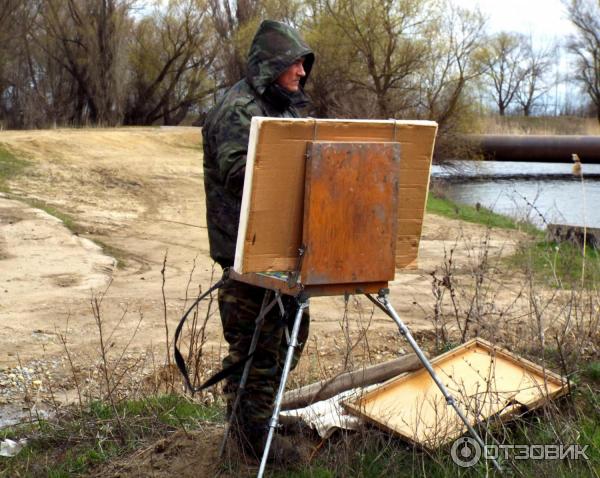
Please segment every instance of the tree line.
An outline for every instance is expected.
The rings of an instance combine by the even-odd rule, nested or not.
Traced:
[[[507,32],[488,34],[485,17],[478,11],[462,8],[447,0],[172,0],[150,3],[137,0],[0,0],[0,126],[7,128],[37,128],[68,125],[175,125],[191,118],[198,122],[223,90],[244,76],[246,56],[252,38],[262,18],[278,19],[299,29],[318,57],[307,91],[313,102],[311,114],[320,117],[417,118],[437,120],[443,131],[459,131],[483,96],[501,115],[509,113],[535,114],[551,89],[567,78],[581,89],[582,97],[600,121],[600,2],[596,0],[565,0],[565,8],[578,33],[559,45],[537,47],[528,36]],[[558,48],[570,52],[572,62],[568,73],[556,71],[554,60]]]

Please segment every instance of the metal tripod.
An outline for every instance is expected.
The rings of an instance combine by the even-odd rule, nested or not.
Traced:
[[[245,364],[236,395],[222,441],[219,453],[219,458],[223,455],[231,428],[234,420],[236,420],[236,412],[238,407],[246,385],[252,364],[254,355],[265,319],[265,317],[275,305],[279,306],[282,318],[285,312],[281,299],[281,295],[279,291],[275,291],[275,297],[269,304],[269,301],[272,291],[267,289],[265,293],[259,314],[255,322],[255,327],[249,348],[248,354],[250,357]]]
[[[394,309],[388,299],[388,290],[381,290],[377,298],[369,294],[365,294],[371,301],[392,318],[399,328],[400,334],[404,336],[442,393],[448,405],[452,407],[465,425],[472,436],[484,450],[485,444],[477,432],[469,422],[461,409],[457,405],[455,400],[437,376],[428,359],[414,339],[411,334]],[[278,425],[280,409],[295,349],[298,345],[297,339],[303,312],[309,305],[309,297],[299,298],[299,307],[296,314],[291,335],[289,340],[287,353],[279,387],[275,400],[273,413],[269,423],[269,429],[257,477],[262,478],[264,474],[271,445],[275,431]],[[498,471],[503,472],[497,460],[493,459],[493,464]]]

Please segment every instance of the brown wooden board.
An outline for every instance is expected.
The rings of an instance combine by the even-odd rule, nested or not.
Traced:
[[[337,284],[310,285],[304,286],[299,283],[290,285],[285,278],[273,276],[267,273],[250,273],[240,274],[234,271],[230,271],[229,277],[235,280],[257,286],[274,290],[286,295],[298,296],[302,294],[306,297],[331,296],[351,295],[360,294],[378,294],[384,289],[388,289],[388,282],[347,283]]]
[[[474,339],[451,351],[431,360],[432,367],[472,424],[496,416],[504,420],[524,408],[535,408],[550,399],[566,393],[568,388],[566,379],[517,356],[506,350],[498,348],[481,339]],[[347,410],[426,448],[433,449],[448,443],[466,432],[466,428],[452,407],[447,404],[441,392],[426,370],[422,369],[416,372],[400,376],[367,393],[357,400],[344,403]]]
[[[302,242],[306,154],[307,142],[314,140],[364,142],[397,142],[401,144],[400,180],[396,258],[396,267],[415,267],[427,193],[431,159],[437,127],[436,123],[427,121],[339,120],[288,119],[254,117],[252,121],[234,269],[238,272],[288,271],[296,269],[298,261],[298,250]]]
[[[305,186],[303,232],[303,243],[305,250],[302,262],[300,281],[305,285],[385,281],[393,280],[395,275],[395,256],[398,201],[400,147],[398,143],[311,142],[308,147]]]

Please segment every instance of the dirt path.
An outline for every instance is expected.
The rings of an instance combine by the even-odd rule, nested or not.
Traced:
[[[184,306],[186,297],[196,295],[199,286],[206,288],[211,280],[212,265],[208,253],[202,174],[200,130],[196,128],[126,128],[109,130],[98,129],[10,132],[0,132],[0,143],[32,162],[25,174],[10,182],[11,195],[0,200],[0,369],[40,358],[63,356],[65,351],[58,334],[64,334],[74,355],[96,356],[98,347],[97,328],[90,304],[90,299],[107,290],[101,311],[105,331],[114,331],[110,340],[128,342],[141,317],[141,325],[130,346],[131,351],[142,350],[151,345],[164,351],[165,333],[161,270],[167,253],[165,293],[169,328],[172,332]],[[391,288],[392,301],[408,324],[417,329],[430,327],[433,303],[430,273],[444,261],[444,255],[454,248],[454,261],[458,269],[468,270],[475,259],[486,231],[484,227],[427,215],[421,249],[420,270],[399,273]],[[326,298],[312,301],[312,336],[335,338],[344,311],[341,298]],[[41,200],[72,217],[81,233],[77,237],[61,223],[19,201],[15,197]],[[487,244],[490,254],[502,255],[511,252],[517,240],[514,232],[493,230]],[[390,320],[376,312],[372,325],[373,337],[396,330]],[[220,347],[220,321],[215,317],[209,321],[209,346]],[[105,246],[104,255],[88,239]],[[123,262],[124,267],[116,267],[111,255]]]

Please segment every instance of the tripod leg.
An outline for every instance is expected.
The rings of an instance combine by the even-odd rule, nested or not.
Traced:
[[[285,390],[287,380],[293,359],[294,352],[298,344],[298,336],[304,310],[309,306],[308,298],[300,302],[294,321],[292,331],[289,342],[279,387],[275,399],[273,413],[269,423],[269,429],[258,473],[256,478],[262,478],[264,473],[269,452],[276,428],[278,424],[282,400]]]
[[[423,352],[412,336],[409,330],[402,321],[389,301],[386,294],[380,293],[376,300],[372,296],[367,294],[368,298],[382,309],[386,314],[392,318],[397,325],[402,336],[404,336],[427,371],[442,393],[448,405],[452,406],[455,411],[470,433],[483,450],[485,448],[485,444],[477,432],[470,423],[462,411],[458,406],[454,398],[448,391],[443,383],[436,374],[431,365],[428,359]],[[494,465],[497,470],[502,472],[502,469],[496,459],[492,459]]]
[[[266,290],[258,317],[255,322],[255,327],[248,352],[249,356],[254,353],[259,340],[262,327],[264,323],[265,317],[275,305],[280,303],[280,293],[276,292],[275,299],[268,303],[271,295],[272,290]],[[231,412],[224,434],[219,453],[220,459],[223,455],[232,425],[235,419],[235,414],[244,391],[252,364],[253,359],[251,356],[245,364]]]

